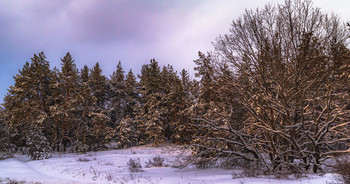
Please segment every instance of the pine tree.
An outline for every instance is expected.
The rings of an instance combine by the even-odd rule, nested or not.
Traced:
[[[159,144],[166,141],[179,142],[183,142],[191,136],[186,137],[185,122],[189,119],[184,110],[189,107],[191,99],[190,98],[190,86],[188,78],[184,78],[183,81],[178,77],[172,66],[164,66],[161,71],[160,68],[155,60],[151,60],[151,63],[143,66],[140,77],[141,93],[140,105],[135,106],[135,112],[137,112],[135,120],[140,123],[139,126],[141,132],[145,132],[146,142],[150,142],[154,144]],[[185,71],[182,75],[186,75]],[[186,91],[184,85],[186,85]]]
[[[109,112],[113,126],[111,127],[117,127],[122,119],[125,117],[126,105],[126,95],[127,97],[126,90],[126,86],[124,78],[124,71],[121,65],[121,62],[119,62],[116,69],[111,76],[110,83],[110,93],[109,91],[110,96],[109,97],[111,102],[110,103],[110,108]]]
[[[198,156],[205,157],[210,157],[214,156],[216,152],[210,149],[206,149],[205,147],[214,147],[216,148],[222,146],[215,141],[210,141],[210,139],[216,136],[214,132],[209,126],[205,126],[207,122],[221,122],[222,115],[217,111],[219,107],[217,103],[220,95],[215,85],[217,81],[216,80],[215,75],[214,65],[210,55],[206,55],[200,52],[198,53],[200,58],[194,61],[197,66],[194,68],[196,72],[195,75],[199,80],[198,86],[196,86],[198,91],[196,97],[196,103],[187,109],[189,117],[191,121],[188,122],[192,130],[196,130],[193,133],[191,144],[195,146],[193,150],[193,154]]]
[[[77,124],[75,132],[75,151],[80,152],[84,152],[93,150],[93,145],[95,141],[91,131],[93,127],[93,119],[92,114],[95,112],[97,99],[92,95],[92,90],[89,84],[89,68],[85,65],[81,71],[80,76],[80,87],[77,100],[77,117],[79,117],[77,120]]]
[[[110,121],[110,118],[106,115],[103,113],[98,112],[94,112],[89,115],[92,117],[92,128],[91,126],[89,137],[91,141],[90,144],[90,150],[97,151],[97,150],[106,149],[106,147],[105,145],[111,141],[113,133],[111,128],[107,126],[107,122]]]
[[[191,83],[188,71],[184,69],[180,72],[180,78],[183,88],[184,95],[185,93],[187,97],[185,98],[190,99],[189,95],[190,96]]]
[[[28,130],[28,135],[26,140],[27,148],[24,153],[29,156],[34,160],[38,160],[50,158],[50,153],[52,149],[49,142],[45,136],[42,132],[42,131],[39,127],[34,125],[31,129]]]
[[[177,80],[177,84],[171,94],[173,101],[171,106],[172,110],[175,114],[176,115],[172,125],[173,129],[173,139],[175,142],[184,143],[188,143],[192,136],[194,132],[193,128],[190,126],[188,126],[188,122],[190,122],[191,117],[188,115],[187,110],[190,107],[195,103],[193,94],[191,94],[192,84],[189,77],[189,73],[185,70],[183,69],[180,74],[180,79]]]
[[[97,62],[90,72],[90,78],[89,83],[93,91],[93,95],[97,98],[97,104],[101,111],[105,110],[107,104],[108,92],[107,78],[102,74],[102,70],[100,67],[99,63]]]
[[[14,141],[13,143],[18,147],[25,147],[25,132],[29,127],[29,122],[27,118],[27,114],[29,114],[31,109],[28,105],[31,97],[28,93],[30,86],[30,82],[29,78],[30,72],[30,63],[26,62],[21,71],[20,69],[18,74],[14,77],[15,81],[15,85],[10,87],[9,91],[4,99],[4,105],[7,113],[5,118],[8,119],[9,127]]]
[[[90,72],[89,84],[91,88],[92,95],[96,98],[96,103],[95,103],[93,112],[90,113],[91,120],[91,127],[89,136],[91,141],[90,146],[92,150],[104,149],[106,144],[111,140],[112,136],[112,129],[108,125],[112,120],[108,117],[108,113],[106,108],[108,104],[108,87],[107,78],[102,74],[102,70],[99,65],[99,63],[97,63]]]
[[[134,111],[136,104],[140,103],[139,100],[139,94],[138,83],[136,80],[136,78],[131,69],[130,69],[127,75],[125,82],[125,89],[126,93],[125,104],[126,104],[125,109],[125,114],[126,116],[130,116],[133,120],[134,116]]]
[[[15,144],[20,147],[26,147],[30,146],[30,142],[28,142],[31,136],[30,131],[36,127],[39,128],[37,133],[42,133],[41,138],[48,146],[49,144],[43,131],[49,121],[49,109],[48,104],[50,101],[50,93],[49,86],[51,78],[51,71],[49,67],[49,63],[46,58],[43,52],[32,57],[30,65],[28,61],[18,75],[14,76],[15,81],[15,85],[10,88],[9,92],[5,98],[5,107],[7,112],[10,128],[14,134]],[[47,149],[43,149],[42,152],[46,153]]]
[[[70,53],[68,52],[61,60],[61,72],[58,73],[58,80],[56,84],[57,88],[56,87],[57,93],[56,99],[57,98],[55,106],[52,110],[53,118],[57,127],[56,128],[57,142],[54,144],[58,151],[64,150],[65,152],[67,146],[73,146],[75,142],[76,136],[76,132],[73,131],[79,126],[79,116],[77,106],[79,105],[78,98],[79,88],[80,90],[79,81],[79,73],[74,62],[75,62]]]
[[[83,69],[81,69],[80,76],[81,82],[88,84],[89,84],[89,74],[90,70],[86,64],[85,66],[84,64]]]
[[[146,138],[145,142],[149,142],[156,145],[161,143],[165,141],[165,129],[164,120],[161,115],[161,111],[160,106],[162,95],[162,89],[161,85],[162,85],[160,69],[157,62],[153,59],[148,65],[143,65],[140,78],[140,84],[142,85],[141,96],[141,100],[143,104],[142,109],[142,114],[138,116],[143,120],[139,126],[140,130],[144,132]]]
[[[204,108],[208,108],[209,102],[212,101],[216,100],[216,95],[214,87],[215,81],[215,76],[214,65],[210,55],[206,55],[200,52],[197,54],[199,55],[199,59],[195,60],[194,61],[197,66],[193,69],[196,71],[195,76],[200,79],[200,100],[202,105],[207,106]]]
[[[145,122],[144,109],[145,111],[144,106],[142,101],[142,97],[139,102],[138,104],[137,102],[133,109],[133,118],[132,118],[136,127],[138,135],[138,145],[143,145],[149,143],[147,139],[147,135],[144,132],[145,128],[144,127]],[[142,85],[138,86],[141,87],[141,86]]]
[[[62,139],[61,128],[62,130],[62,121],[66,116],[66,111],[64,105],[63,107],[64,100],[63,89],[61,89],[62,84],[61,83],[60,76],[60,71],[55,67],[53,70],[52,79],[50,83],[49,87],[52,92],[52,103],[50,107],[50,115],[51,127],[50,125],[51,134],[50,139],[49,139],[54,150],[60,151],[60,149],[62,146],[60,143]]]
[[[111,119],[114,123],[113,124],[116,129],[116,138],[119,143],[120,147],[127,147],[131,146],[136,145],[138,140],[136,135],[140,134],[139,133],[137,126],[138,125],[134,118],[134,109],[136,104],[139,103],[138,100],[139,96],[137,88],[137,82],[132,70],[129,71],[126,78],[125,78],[123,69],[120,62],[119,62],[117,66],[117,70],[112,74],[110,82],[110,101],[111,108],[110,115]]]
[[[117,126],[118,138],[118,143],[119,147],[124,148],[125,148],[137,145],[138,143],[139,131],[138,131],[136,122],[129,116],[125,116],[121,121],[118,127]]]
[[[177,76],[177,74],[172,67],[173,66],[168,65],[167,67],[164,66],[161,73],[162,84],[163,88],[162,91],[162,97],[160,105],[160,110],[162,113],[161,115],[163,118],[165,130],[165,136],[167,140],[174,141],[174,131],[178,125],[179,123],[179,119],[180,113],[183,108],[180,106],[183,106],[183,102],[182,85],[180,80]]]
[[[15,150],[15,146],[11,143],[9,130],[8,129],[8,125],[5,119],[4,109],[0,106],[0,143],[1,141],[0,148],[0,160],[9,158],[13,157],[13,154]]]

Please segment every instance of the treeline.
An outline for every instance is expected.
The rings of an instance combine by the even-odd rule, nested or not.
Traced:
[[[125,77],[120,62],[110,79],[104,77],[98,63],[91,69],[84,67],[79,73],[69,53],[62,60],[62,68],[51,71],[43,53],[34,56],[31,63],[26,63],[15,79],[15,85],[11,87],[5,101],[0,123],[0,149],[3,155],[10,155],[13,144],[18,148],[22,148],[36,159],[47,157],[48,150],[63,151],[69,147],[78,152],[103,149],[104,145],[112,140],[117,140],[119,147],[126,147],[140,144],[169,142],[190,144],[194,155],[203,167],[209,166],[224,158],[226,166],[243,165],[255,165],[260,169],[275,172],[286,170],[301,172],[311,170],[317,172],[324,168],[326,161],[336,155],[350,152],[350,52],[348,48],[349,30],[336,16],[324,14],[309,1],[287,1],[283,4],[266,6],[258,11],[248,11],[232,23],[229,35],[219,36],[214,44],[214,50],[206,54],[200,53],[194,69],[197,80],[190,80],[187,72],[183,70],[179,74],[170,66],[160,68],[155,60],[143,66],[137,81],[131,70]]]
[[[104,76],[98,62],[91,70],[85,65],[81,70],[77,69],[72,57],[68,52],[61,60],[61,69],[50,69],[49,63],[42,52],[31,57],[31,62],[27,62],[15,77],[15,85],[11,86],[8,93],[4,99],[5,110],[2,110],[2,120],[9,129],[2,129],[6,138],[6,142],[11,143],[35,159],[48,158],[50,150],[64,151],[68,148],[72,151],[80,152],[93,151],[104,149],[106,144],[115,140],[120,148],[130,147],[135,145],[152,143],[157,145],[165,142],[182,143],[188,141],[189,136],[184,128],[187,117],[183,112],[193,100],[190,92],[192,83],[189,78],[188,72],[184,70],[178,75],[171,66],[160,67],[154,59],[142,67],[138,82],[131,69],[126,75],[119,61],[114,73],[108,78]]]

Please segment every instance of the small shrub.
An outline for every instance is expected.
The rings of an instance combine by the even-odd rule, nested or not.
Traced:
[[[209,158],[199,158],[193,161],[194,165],[196,165],[196,168],[201,169],[205,169],[212,168],[216,167],[216,162],[213,160]]]
[[[236,179],[244,177],[242,175],[236,172],[234,172],[230,175],[232,175],[232,179]]]
[[[179,168],[180,169],[184,168],[188,166],[188,161],[184,160],[181,160],[177,158],[177,159],[174,160],[171,166],[171,167],[175,168]]]
[[[234,179],[241,178],[249,178],[258,177],[264,175],[270,175],[270,173],[269,173],[265,170],[260,167],[259,166],[259,165],[251,163],[252,164],[249,164],[244,167],[243,168],[242,172],[240,173],[233,172],[232,174],[232,178]]]
[[[272,178],[279,179],[296,179],[301,178],[306,176],[305,174],[305,170],[300,169],[282,170],[272,171],[267,169],[263,167],[257,163],[250,163],[245,166],[241,167],[243,168],[242,172],[238,173],[234,172],[232,175],[233,180],[234,179],[243,178],[254,178],[262,176],[268,176]]]
[[[91,160],[85,157],[79,157],[77,160],[77,161],[82,162],[88,162]]]
[[[92,153],[88,153],[87,156],[91,157],[94,156]]]
[[[345,184],[350,184],[350,161],[346,159],[336,159],[336,163],[334,167],[334,171],[339,175],[337,179],[341,182]]]
[[[76,143],[75,149],[74,147],[76,153],[86,153],[88,151],[89,147],[88,145],[83,143],[79,141],[77,142]]]
[[[243,171],[243,174],[247,177],[257,177],[261,175],[265,175],[264,174],[260,168],[256,166],[251,166],[253,167],[245,167]]]
[[[111,162],[107,162],[103,165],[111,165],[109,166],[115,165]]]
[[[297,179],[301,178],[306,177],[306,171],[301,168],[292,168],[289,170],[283,170],[271,172],[272,171],[265,171],[264,175],[272,175],[277,179]]]
[[[217,165],[219,168],[228,169],[232,169],[237,167],[242,168],[240,167],[245,167],[250,164],[249,162],[243,159],[237,158],[222,158],[217,161]]]
[[[151,161],[150,159],[147,163],[146,161],[146,168],[155,167],[161,167],[163,166],[164,158],[159,157],[161,156],[158,156],[154,157]]]
[[[19,182],[9,178],[4,178],[6,179],[0,178],[0,184],[6,184],[4,183],[9,184],[22,184],[26,182],[22,181]]]
[[[143,171],[142,168],[139,157],[138,159],[131,159],[131,157],[127,164],[128,170],[131,172],[139,172]]]
[[[196,168],[201,169],[215,168],[230,169],[237,168],[235,167],[241,168],[249,167],[251,163],[243,159],[235,158],[230,158],[226,157],[222,158],[217,158],[197,157],[193,157],[188,160],[188,161],[197,166],[196,167]]]
[[[111,173],[107,173],[106,175],[106,179],[109,181],[111,181],[115,178],[114,177]]]

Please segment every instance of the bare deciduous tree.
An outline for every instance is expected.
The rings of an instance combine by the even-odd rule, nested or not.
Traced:
[[[349,91],[345,87],[350,85],[347,76],[349,72],[350,53],[346,46],[349,35],[346,25],[342,24],[337,16],[324,14],[317,8],[313,7],[311,1],[305,0],[286,0],[284,4],[278,5],[266,5],[263,9],[254,11],[247,10],[244,15],[233,22],[229,34],[219,37],[214,44],[216,50],[209,54],[212,61],[217,67],[214,76],[223,76],[222,68],[229,72],[232,77],[226,77],[220,85],[232,91],[233,96],[226,96],[226,101],[231,101],[235,98],[237,103],[231,104],[231,108],[227,108],[223,111],[228,116],[224,120],[210,116],[206,118],[193,118],[197,121],[196,126],[209,128],[212,132],[225,131],[215,137],[205,136],[201,137],[203,141],[221,142],[227,146],[218,147],[205,144],[195,144],[196,147],[204,147],[208,150],[215,150],[215,155],[219,156],[225,153],[249,160],[257,160],[270,170],[274,171],[284,169],[292,170],[299,169],[318,171],[325,160],[340,152],[350,152],[348,145],[349,137]],[[228,112],[236,112],[237,107],[242,106],[247,113],[237,123]],[[217,85],[220,80],[216,80]],[[245,149],[237,149],[241,147]]]

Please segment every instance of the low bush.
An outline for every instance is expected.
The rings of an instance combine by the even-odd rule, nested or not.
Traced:
[[[336,159],[336,163],[334,167],[334,172],[338,174],[338,175],[337,179],[342,183],[346,184],[350,184],[350,161],[344,158],[342,159]]]
[[[177,159],[174,160],[171,166],[171,167],[181,169],[187,167],[189,163],[187,160],[177,158]]]
[[[128,170],[131,172],[139,172],[143,171],[142,168],[139,157],[138,159],[131,159],[131,157],[127,164]]]
[[[296,169],[285,171],[287,170],[282,170],[272,171],[265,168],[258,164],[254,163],[250,163],[243,167],[241,172],[234,172],[232,173],[232,177],[233,179],[244,178],[254,178],[262,176],[267,176],[271,178],[280,179],[294,179],[301,178],[305,176],[305,172],[304,174],[303,170],[294,170]]]
[[[201,169],[215,168],[216,166],[216,161],[213,160],[209,158],[196,158],[195,160],[191,161],[195,166],[196,164],[196,168]]]
[[[26,182],[22,181],[19,182],[9,178],[2,179],[4,178],[0,178],[0,184],[23,184]]]
[[[77,161],[82,162],[88,162],[91,160],[85,157],[79,157],[77,160]]]
[[[155,167],[161,167],[165,164],[162,163],[164,162],[164,158],[159,157],[161,156],[158,156],[154,157],[151,161],[150,159],[147,163],[146,161],[146,168]]]
[[[251,164],[250,163],[242,159],[232,158],[216,158],[216,159],[201,157],[196,157],[198,158],[193,158],[189,161],[193,164],[199,169],[218,168],[226,169],[241,168],[248,167],[246,166]]]

